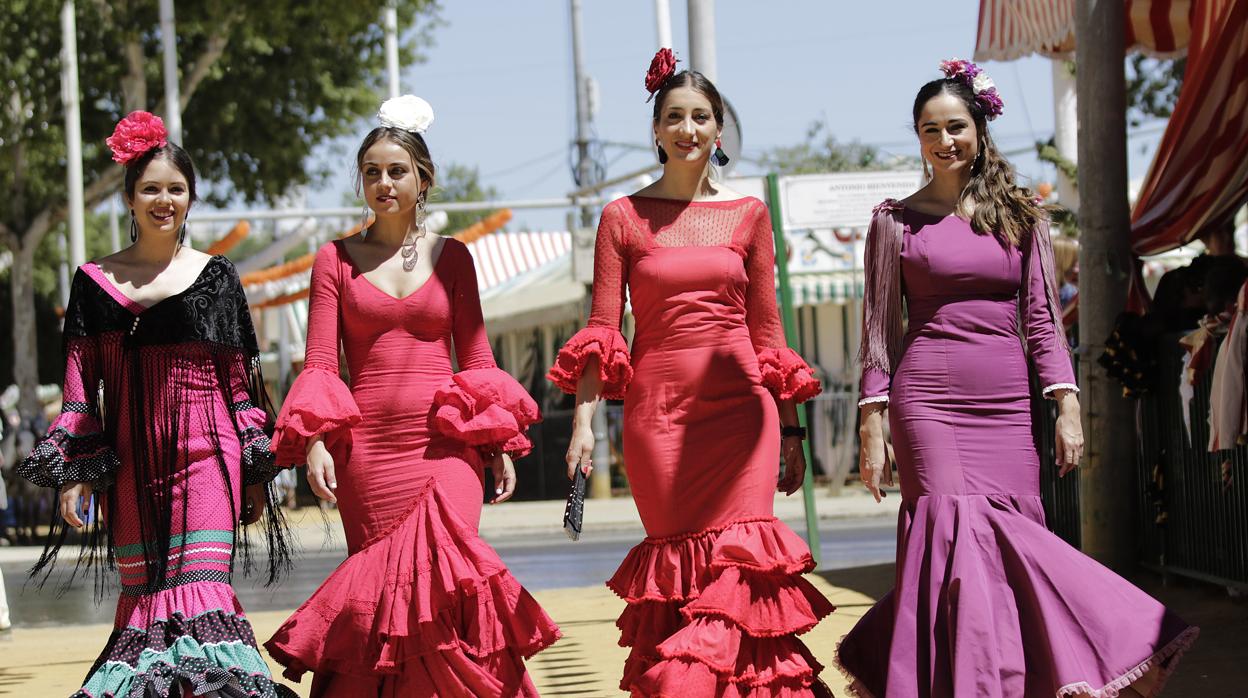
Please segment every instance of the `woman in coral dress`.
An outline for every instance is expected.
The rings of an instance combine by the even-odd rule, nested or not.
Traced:
[[[896,588],[864,616],[842,643],[837,658],[853,680],[854,695],[890,698],[974,696],[988,698],[1155,695],[1197,632],[1139,590],[1047,531],[1039,491],[1039,460],[1033,436],[1028,361],[1033,362],[1045,396],[1058,401],[1057,454],[1063,476],[1079,463],[1083,441],[1071,360],[1061,325],[1048,224],[1030,192],[1014,184],[1013,170],[994,147],[986,125],[1003,108],[994,87],[973,63],[952,61],[941,64],[947,77],[924,85],[914,102],[914,126],[933,174],[930,183],[904,202],[887,201],[876,209],[868,239],[862,363],[862,477],[878,498],[885,465],[881,412],[887,404],[903,499],[898,525]],[[904,300],[909,330],[901,329]]]
[[[64,338],[66,361],[62,413],[17,471],[33,483],[60,490],[60,515],[36,571],[49,567],[67,536],[61,521],[87,533],[79,563],[103,562],[119,571],[121,587],[113,633],[75,698],[214,696],[272,698],[292,692],[274,684],[231,583],[239,534],[247,556],[246,527],[265,512],[270,554],[270,583],[289,561],[280,511],[266,485],[277,473],[269,448],[270,412],[260,372],[259,350],[244,292],[234,267],[225,257],[204,255],[183,245],[185,218],[195,199],[195,173],[188,153],[170,141],[158,116],[136,111],[122,120],[108,142],[117,161],[125,166],[124,194],[131,216],[131,247],[77,269],[65,315]]]
[[[264,645],[292,679],[313,671],[312,695],[339,698],[418,698],[422,696],[536,696],[523,661],[555,641],[560,631],[478,535],[485,467],[492,467],[497,488],[492,504],[507,500],[516,486],[511,458],[531,449],[525,430],[539,418],[537,406],[517,382],[496,366],[485,333],[472,258],[462,242],[424,234],[424,206],[435,170],[422,134],[433,119],[428,103],[409,95],[382,104],[381,125],[366,137],[357,158],[364,196],[377,221],[360,235],[324,245],[313,266],[305,366],[282,407],[274,445],[280,463],[307,462],[309,480],[318,495],[339,505],[350,556]],[[348,365],[350,388],[339,379],[338,357],[340,343]],[[460,371],[452,368],[452,350]]]
[[[591,322],[564,346],[548,376],[562,389],[578,396],[568,468],[589,468],[594,438],[588,425],[599,397],[624,400],[624,454],[629,482],[648,537],[628,555],[607,585],[629,604],[618,620],[622,644],[632,648],[619,686],[635,696],[683,698],[829,695],[817,676],[822,668],[796,636],[812,628],[833,607],[801,574],[814,568],[806,543],[772,515],[776,486],[790,494],[800,488],[805,469],[795,406],[821,390],[802,358],[786,347],[775,301],[773,244],[768,211],[762,202],[730,191],[708,179],[708,159],[725,162],[717,144],[723,116],[722,102],[713,85],[698,72],[674,73],[674,58],[666,48],[656,58],[646,85],[656,97],[654,128],[665,175],[644,191],[609,204],[602,212],[597,238]],[[631,356],[620,330],[626,288],[630,291],[636,329]],[[784,479],[778,482],[782,425],[786,425]]]

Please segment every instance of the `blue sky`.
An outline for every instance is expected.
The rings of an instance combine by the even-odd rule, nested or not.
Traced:
[[[910,0],[855,3],[826,0],[778,0],[764,9],[762,3],[722,0],[716,3],[718,86],[741,117],[745,154],[753,156],[770,147],[799,143],[813,120],[823,118],[839,140],[875,144],[888,153],[918,154],[907,114],[920,84],[937,76],[940,59],[972,56],[979,4],[969,1],[935,3]],[[574,122],[569,4],[561,0],[536,0],[532,2],[447,2],[425,63],[404,67],[401,90],[422,96],[433,105],[438,117],[426,136],[437,163],[473,165],[506,199],[559,197],[573,189],[569,158]],[[584,0],[583,23],[587,70],[599,86],[594,131],[605,142],[648,143],[650,106],[645,103],[643,77],[656,45],[654,6],[649,0]],[[1006,100],[1006,113],[993,123],[994,136],[1002,150],[1020,149],[1053,134],[1051,70],[1048,59],[1033,57],[1012,62],[984,64]],[[339,206],[350,189],[348,158],[358,138],[353,137],[325,150],[317,157],[341,168],[310,196],[312,206]],[[653,159],[653,154],[608,146],[605,151],[609,177],[637,169]],[[1131,139],[1131,177],[1143,177],[1161,133]],[[548,229],[564,227],[564,212],[517,211],[516,224]],[[672,34],[678,56],[687,56],[686,3],[672,0]],[[1021,174],[1034,180],[1052,180],[1054,171],[1029,154],[1012,157]],[[745,163],[734,174],[758,173]],[[372,125],[362,123],[360,136]]]

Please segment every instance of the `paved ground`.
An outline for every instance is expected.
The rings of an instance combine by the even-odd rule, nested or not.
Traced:
[[[481,530],[564,629],[565,639],[531,661],[530,667],[544,696],[621,696],[615,685],[627,650],[618,647],[614,621],[623,606],[601,583],[628,547],[642,535],[631,500],[588,501],[585,539],[575,545],[559,539],[560,502],[517,503],[486,509]],[[98,609],[88,593],[71,593],[38,614],[32,598],[22,608],[21,579],[14,579],[9,570],[29,564],[30,550],[0,549],[0,569],[4,569],[18,625],[12,632],[0,633],[0,696],[65,696],[74,691],[110,633],[111,599]],[[891,530],[897,497],[882,506],[855,493],[841,498],[821,497],[818,503],[826,557],[843,569],[821,570],[811,580],[837,605],[839,610],[804,637],[815,655],[830,665],[837,641],[892,583],[892,564],[876,564],[891,557]],[[1156,577],[1145,576],[1135,581],[1203,629],[1202,637],[1173,678],[1164,696],[1186,698],[1225,698],[1248,695],[1248,602],[1230,600],[1225,591],[1205,585],[1177,583],[1163,588]],[[306,584],[313,586],[342,556],[341,536],[325,535],[326,521],[308,509],[295,524],[305,552]],[[296,604],[285,596],[302,594],[291,589],[276,593],[241,589],[258,637],[268,637]],[[780,498],[776,513],[802,531],[801,500]],[[822,675],[839,695],[845,695],[839,674],[830,666]],[[596,574],[597,583],[560,584],[561,580],[578,581],[586,574]],[[338,525],[331,512],[327,519],[330,532]]]

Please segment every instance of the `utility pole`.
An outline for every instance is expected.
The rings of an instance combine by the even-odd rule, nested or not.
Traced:
[[[1120,569],[1134,563],[1133,527],[1132,484],[1135,468],[1135,444],[1131,405],[1121,396],[1121,387],[1096,363],[1119,312],[1126,307],[1126,289],[1132,262],[1129,238],[1130,224],[1127,184],[1126,100],[1124,66],[1124,4],[1119,0],[1076,0],[1076,16],[1078,133],[1079,186],[1080,254],[1080,361],[1082,418],[1087,436],[1084,461],[1079,471],[1082,550],[1107,566]]]
[[[575,177],[578,189],[589,187],[597,183],[597,170],[591,158],[589,138],[591,118],[589,106],[589,90],[588,79],[585,73],[582,33],[582,0],[570,0],[573,59],[573,74],[575,85],[576,111],[576,142],[577,155]],[[608,427],[605,400],[595,412],[591,426],[596,441],[592,457],[597,476],[589,479],[589,495],[593,498],[611,498],[610,456]],[[580,206],[580,226],[586,228],[592,227],[595,210],[589,206]],[[592,284],[587,287],[586,303],[592,298]],[[583,309],[582,316],[588,319],[588,311]]]
[[[658,45],[656,49],[669,48],[674,48],[672,39],[671,22],[670,4],[669,0],[655,0],[656,24],[656,36]]]
[[[183,133],[181,115],[176,35],[173,0],[159,0],[159,16],[161,31],[161,41],[163,56],[163,74],[165,93],[166,110],[165,121],[170,141],[183,146]],[[194,247],[194,236],[188,224],[184,223],[188,228],[184,244],[189,247]]]
[[[77,50],[75,5],[73,0],[68,0],[62,5],[61,20],[63,38],[62,59],[62,96],[65,109],[66,142],[67,150],[68,224],[69,231],[68,250],[68,264],[74,269],[85,263],[85,212],[82,158],[82,144]]]
[[[1078,118],[1076,88],[1076,81],[1072,70],[1073,62],[1054,58],[1051,62],[1055,125],[1055,147],[1061,157],[1072,162],[1078,163]],[[1077,184],[1064,174],[1059,167],[1057,175],[1057,187],[1058,199],[1063,207],[1075,213],[1079,211],[1079,200]]]
[[[389,0],[386,4],[384,11],[385,45],[385,51],[388,79],[388,97],[392,98],[400,96],[400,82],[398,52],[398,29],[397,10],[394,0]]]
[[[717,82],[717,65],[715,33],[714,0],[688,0],[688,27],[690,62],[691,68],[703,74],[713,83]]]

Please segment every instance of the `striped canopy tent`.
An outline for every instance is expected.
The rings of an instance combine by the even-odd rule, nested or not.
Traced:
[[[1132,250],[1139,255],[1157,254],[1182,246],[1203,232],[1229,223],[1237,210],[1248,202],[1248,0],[1195,1],[1194,27],[1183,87],[1132,214]]]
[[[976,47],[974,57],[978,61],[1003,61],[1014,60],[1034,53],[1053,58],[1073,58],[1075,45],[1075,0],[981,0]],[[1125,44],[1129,52],[1140,52],[1159,57],[1180,56],[1187,48],[1194,28],[1193,15],[1196,6],[1204,4],[1203,0],[1124,0],[1126,17]],[[1220,0],[1217,4],[1225,4],[1227,0]]]

